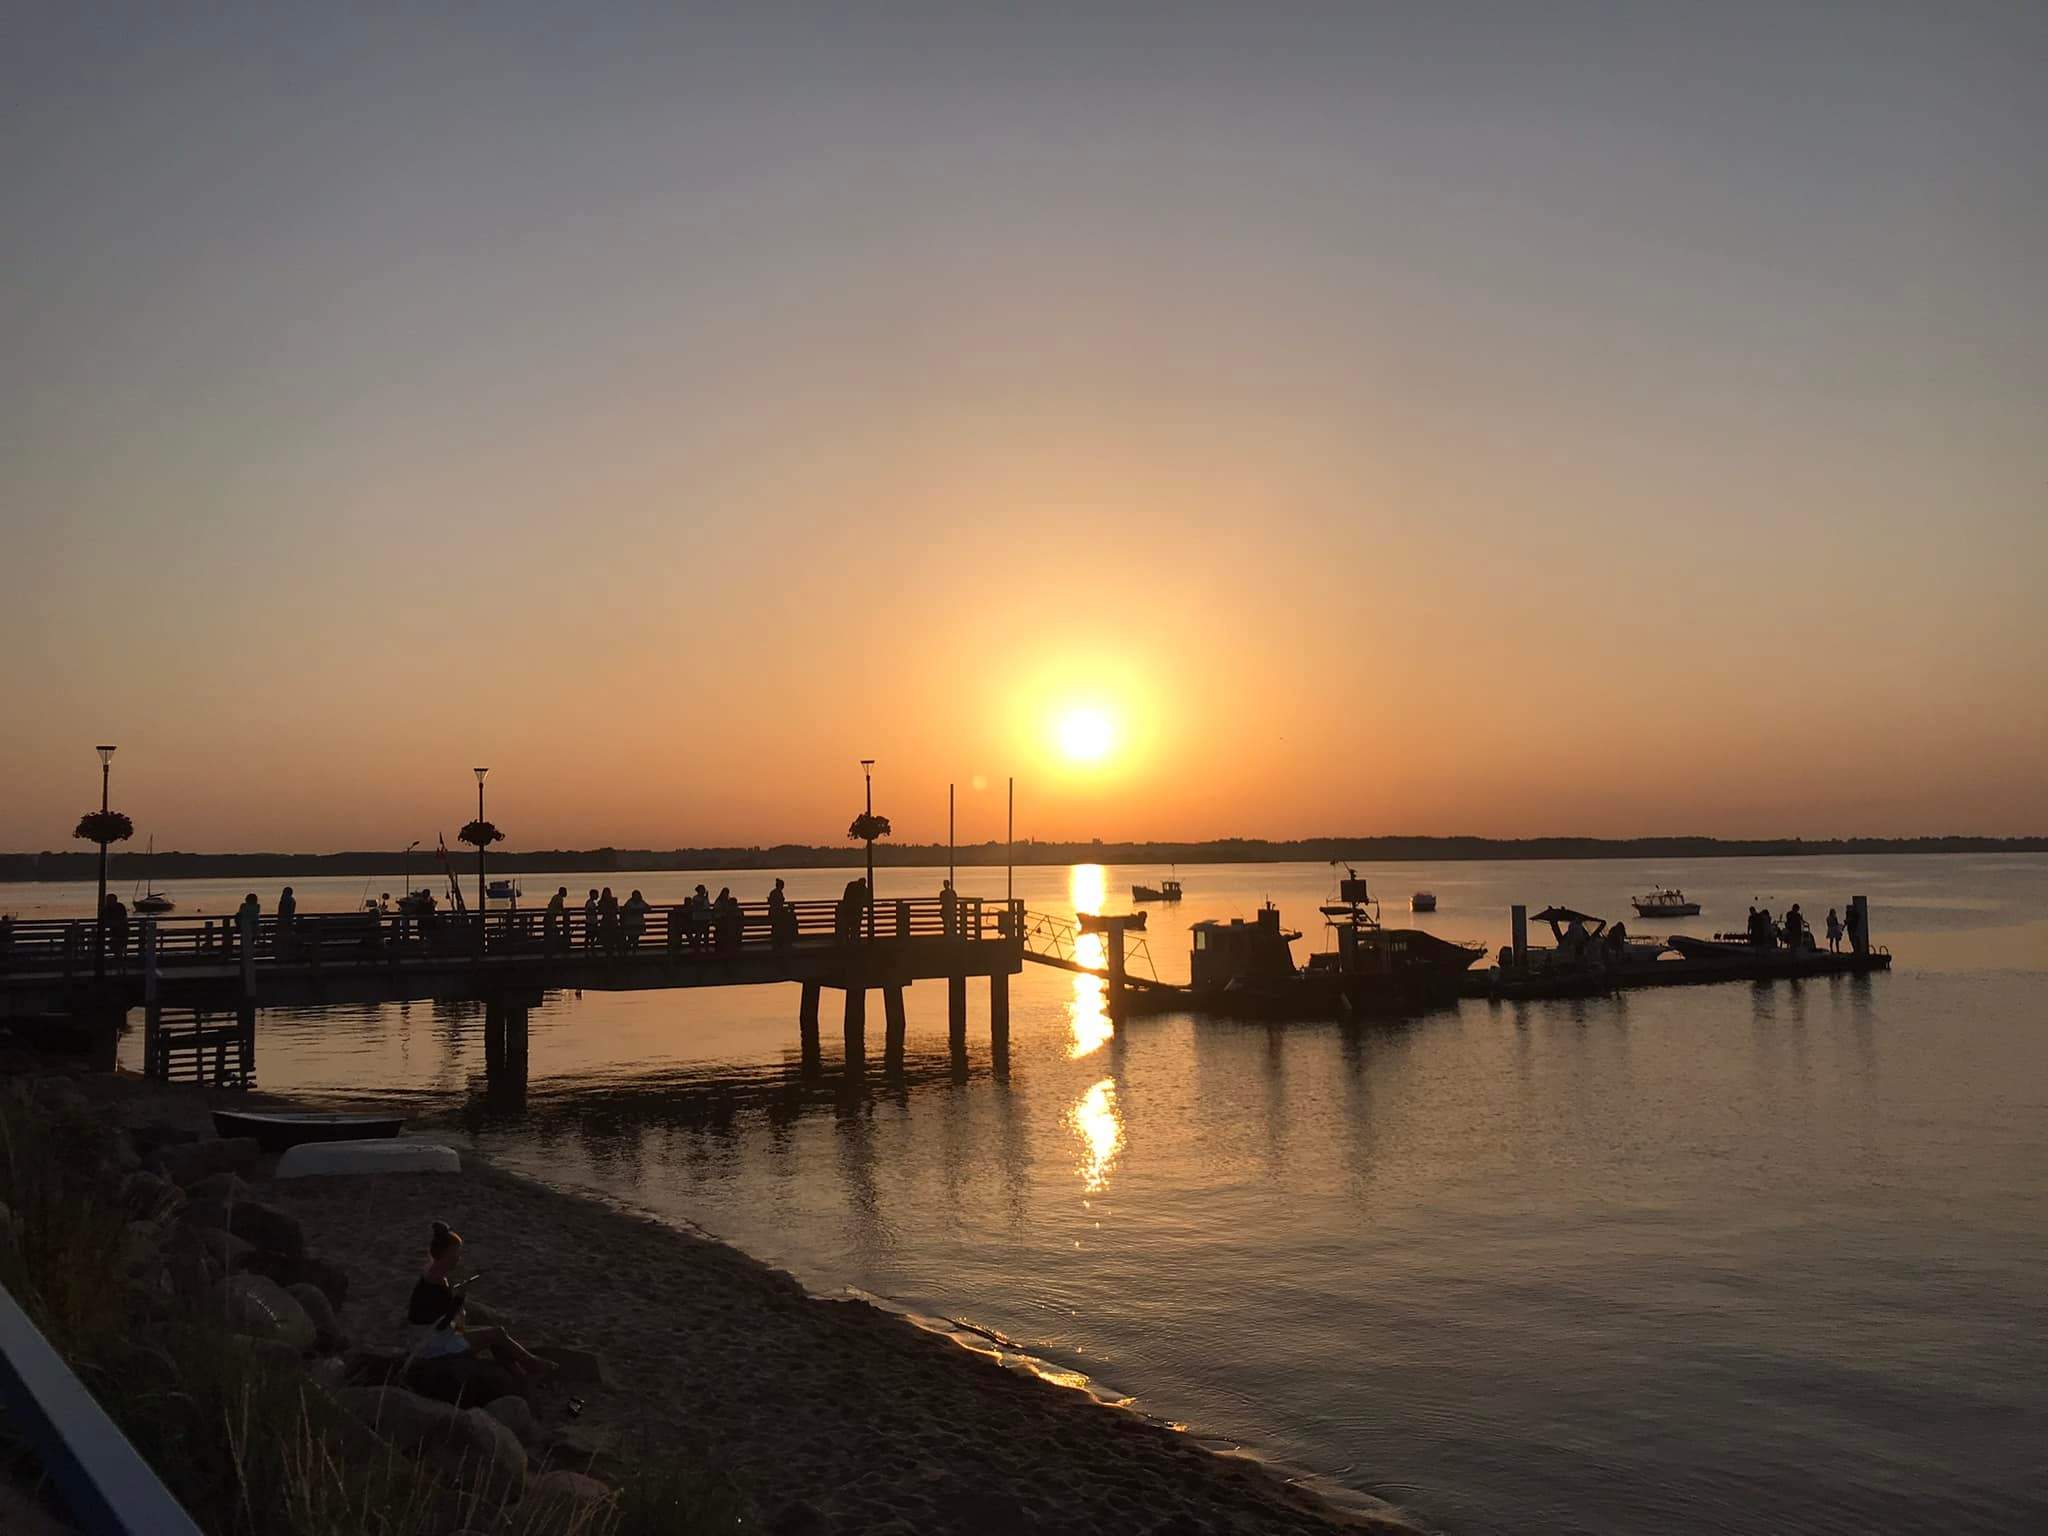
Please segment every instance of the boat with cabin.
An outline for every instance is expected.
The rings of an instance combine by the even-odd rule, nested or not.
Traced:
[[[1167,878],[1158,887],[1134,883],[1131,888],[1133,902],[1156,902],[1177,903],[1183,899],[1182,885],[1176,878]]]
[[[1686,917],[1700,915],[1701,904],[1688,899],[1680,889],[1668,887],[1654,889],[1643,895],[1632,899],[1632,904],[1638,917],[1653,918]]]
[[[1411,911],[1417,913],[1434,913],[1437,909],[1438,899],[1434,892],[1420,890],[1412,893],[1410,900]]]

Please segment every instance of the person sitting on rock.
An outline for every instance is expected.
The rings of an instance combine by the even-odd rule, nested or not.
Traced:
[[[501,1326],[465,1328],[460,1317],[466,1303],[466,1282],[458,1286],[448,1278],[460,1259],[464,1239],[444,1222],[432,1223],[428,1259],[410,1297],[407,1314],[412,1341],[412,1359],[422,1361],[466,1354],[480,1348],[488,1351],[494,1360],[524,1375],[539,1375],[553,1368],[553,1363],[531,1353],[512,1338]]]

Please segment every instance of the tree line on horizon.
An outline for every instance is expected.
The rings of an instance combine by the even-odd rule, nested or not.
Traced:
[[[1014,863],[1035,866],[1081,863],[1173,864],[1601,859],[1670,859],[1891,854],[2048,853],[2048,837],[1948,836],[1908,838],[1726,839],[1698,836],[1639,838],[1547,837],[1516,839],[1452,836],[1329,837],[1293,840],[1230,838],[1193,842],[1017,841]],[[855,867],[865,860],[861,846],[785,844],[741,847],[495,851],[490,860],[494,872],[526,874],[587,872]],[[414,883],[439,879],[436,855],[390,851],[204,853],[159,850],[152,855],[128,850],[111,856],[110,880],[211,878],[225,876],[391,876],[408,870]],[[946,844],[876,844],[878,866],[903,867],[1000,867],[1010,860],[1010,845],[995,840],[948,849]],[[85,880],[96,876],[96,852],[0,853],[0,880],[21,882]],[[473,868],[473,853],[451,849],[451,861],[459,876]]]

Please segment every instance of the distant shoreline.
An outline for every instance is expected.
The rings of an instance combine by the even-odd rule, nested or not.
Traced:
[[[1730,858],[2048,852],[2048,836],[1733,840],[1702,837],[1615,839],[1556,837],[1524,839],[1385,836],[1291,840],[1227,839],[1202,842],[1018,842],[1014,848],[1015,865],[1054,866],[1088,863],[1161,866],[1236,863],[1422,862]],[[503,874],[858,867],[864,860],[861,844],[673,849],[493,850],[488,867]],[[433,853],[370,850],[319,854],[270,852],[224,853],[156,852],[147,866],[142,851],[115,852],[110,860],[109,881],[291,876],[297,877],[394,875],[409,867],[426,880],[437,867]],[[86,882],[97,877],[96,851],[0,854],[0,883]],[[878,867],[944,868],[950,860],[946,845],[880,845],[875,850]],[[1003,842],[959,846],[950,861],[966,868],[1000,867],[1009,861]],[[451,849],[456,868],[466,873],[475,863],[472,849]]]

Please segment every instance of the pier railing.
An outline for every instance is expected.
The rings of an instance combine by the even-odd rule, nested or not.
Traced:
[[[718,957],[921,939],[951,939],[966,942],[1016,941],[1024,934],[1023,902],[973,897],[916,897],[859,904],[843,900],[730,903],[705,909],[689,903],[621,907],[615,912],[595,913],[579,902],[554,912],[544,905],[461,912],[374,910],[296,914],[287,921],[267,912],[245,922],[238,914],[174,914],[136,919],[108,929],[106,968],[110,975],[139,975],[152,957],[158,971],[253,961],[321,966],[379,962],[415,957],[542,955]],[[95,924],[92,918],[15,920],[0,929],[0,973],[90,976],[94,968]]]

